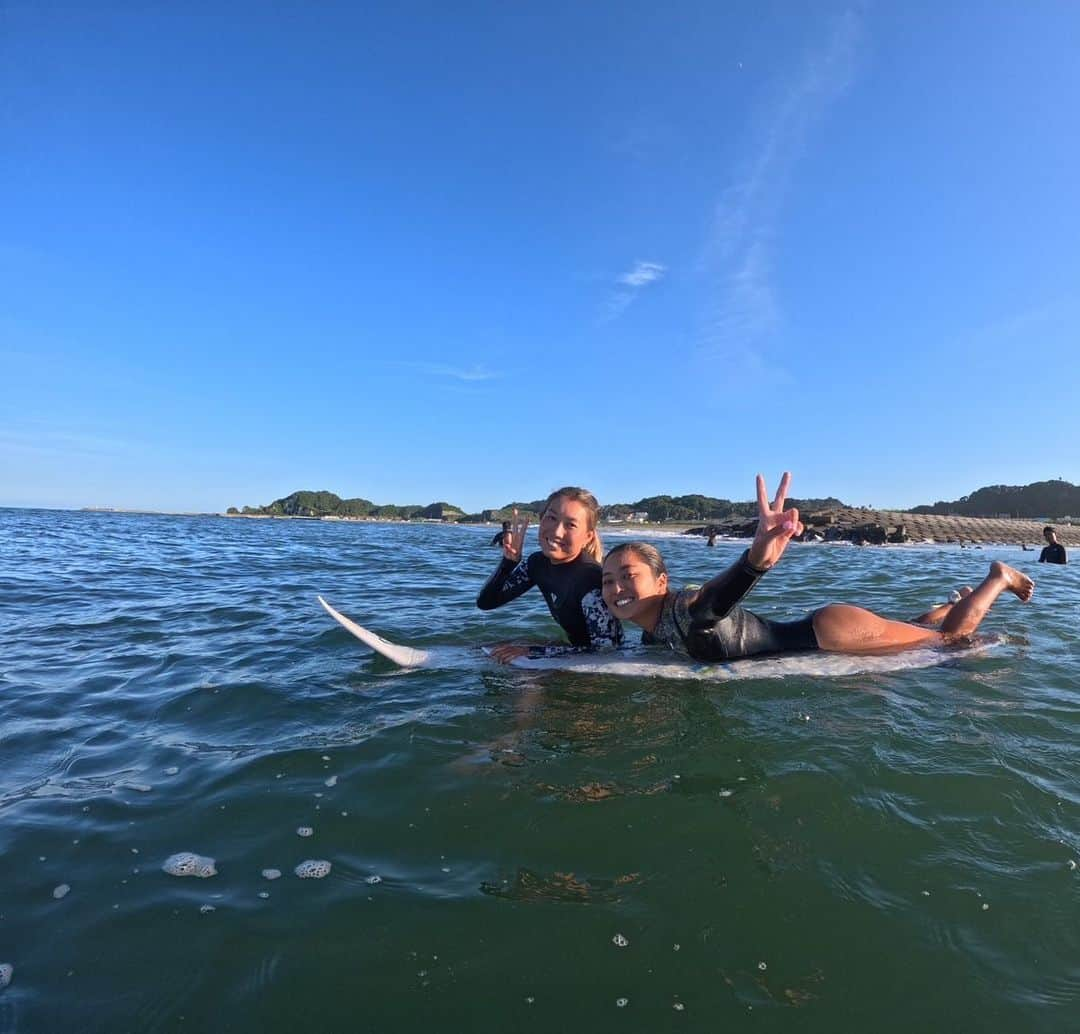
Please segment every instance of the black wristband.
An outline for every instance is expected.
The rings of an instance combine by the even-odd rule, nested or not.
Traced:
[[[766,568],[759,568],[753,565],[749,559],[749,548],[744,551],[741,559],[741,563],[745,569],[756,577],[761,577],[770,569]]]

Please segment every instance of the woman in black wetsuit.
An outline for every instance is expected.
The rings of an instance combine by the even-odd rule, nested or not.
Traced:
[[[491,656],[504,663],[523,655],[540,656],[575,649],[611,648],[622,642],[621,626],[605,606],[600,591],[602,546],[596,529],[600,506],[594,496],[582,488],[564,487],[551,494],[541,513],[538,535],[540,551],[521,559],[528,519],[519,519],[517,513],[502,539],[503,559],[476,599],[479,609],[492,610],[520,596],[535,584],[541,591],[553,617],[565,630],[571,646],[527,646],[505,643],[492,648]]]
[[[603,598],[612,613],[644,628],[642,642],[663,644],[700,661],[732,660],[750,656],[819,649],[843,653],[872,653],[956,642],[972,634],[997,598],[1006,589],[1026,603],[1035,585],[1026,575],[996,560],[985,580],[954,604],[941,606],[913,622],[891,621],[862,608],[832,603],[797,621],[774,623],[737,605],[766,571],[778,562],[791,538],[803,532],[797,509],[783,509],[791,475],[785,472],[773,504],[768,501],[763,477],[756,478],[760,521],[752,544],[733,566],[700,588],[669,592],[667,570],[657,549],[645,543],[624,543],[609,552],[603,567]],[[926,626],[932,622],[941,624],[940,631]]]

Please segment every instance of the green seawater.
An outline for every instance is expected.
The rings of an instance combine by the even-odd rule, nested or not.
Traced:
[[[400,671],[372,656],[320,611],[317,592],[389,638],[421,645],[467,645],[517,637],[552,639],[556,631],[537,592],[489,615],[474,609],[475,594],[496,563],[490,529],[0,510],[0,960],[15,969],[0,997],[0,1031],[622,1031],[1072,1031],[1080,1021],[1080,568],[1041,566],[1017,548],[793,546],[746,603],[769,617],[794,617],[831,599],[859,603],[902,618],[981,578],[994,557],[1027,569],[1038,581],[1033,603],[1001,599],[983,627],[1005,645],[942,667],[845,678],[752,679],[722,686],[492,668]],[[678,580],[700,582],[736,556],[742,545],[666,538],[660,543]],[[162,871],[167,857],[185,850],[214,858],[216,876],[179,878]],[[307,858],[332,863],[325,879],[298,879],[293,869]]]

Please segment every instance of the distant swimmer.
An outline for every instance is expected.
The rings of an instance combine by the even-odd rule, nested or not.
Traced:
[[[1040,553],[1039,563],[1067,564],[1067,555],[1064,546],[1057,541],[1056,532],[1052,526],[1046,526],[1043,531],[1047,544]]]
[[[502,523],[502,527],[501,531],[495,534],[491,541],[490,545],[501,547],[503,544],[505,537],[510,530],[511,525],[510,521],[504,520]]]
[[[538,535],[540,550],[522,560],[522,550],[529,521],[516,515],[502,538],[503,559],[481,590],[476,603],[481,610],[493,610],[522,595],[534,585],[542,592],[552,616],[566,632],[570,645],[529,646],[503,642],[492,649],[491,656],[504,664],[520,656],[541,656],[578,649],[612,648],[622,643],[622,627],[604,605],[600,590],[602,548],[597,530],[599,504],[592,494],[581,488],[563,487],[550,495],[542,509]]]
[[[667,571],[660,553],[650,544],[635,542],[621,544],[610,551],[603,564],[603,597],[609,609],[621,620],[639,625],[643,630],[642,643],[661,645],[702,662],[730,661],[745,657],[816,649],[847,654],[877,653],[956,643],[971,636],[999,596],[1007,591],[1026,603],[1035,591],[1032,579],[999,561],[992,562],[988,576],[973,590],[923,616],[927,623],[940,621],[940,629],[905,621],[889,620],[863,608],[831,603],[796,621],[779,622],[763,618],[739,606],[739,602],[780,559],[790,540],[804,531],[796,508],[783,509],[791,475],[785,473],[773,502],[769,503],[763,477],[757,479],[759,522],[751,547],[727,570],[697,589],[669,590]]]

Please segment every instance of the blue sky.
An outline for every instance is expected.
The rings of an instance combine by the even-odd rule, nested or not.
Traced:
[[[582,483],[611,503],[666,491],[751,499],[755,472],[794,471],[793,492],[885,507],[955,498],[985,484],[1080,478],[1080,420],[1075,379],[1080,322],[1080,61],[1080,8],[1076,4],[506,3],[301,4],[9,3],[0,10],[0,379],[6,404],[0,428],[0,504],[207,510],[266,502],[304,487],[399,504],[447,500],[470,510],[541,496],[562,483]]]

